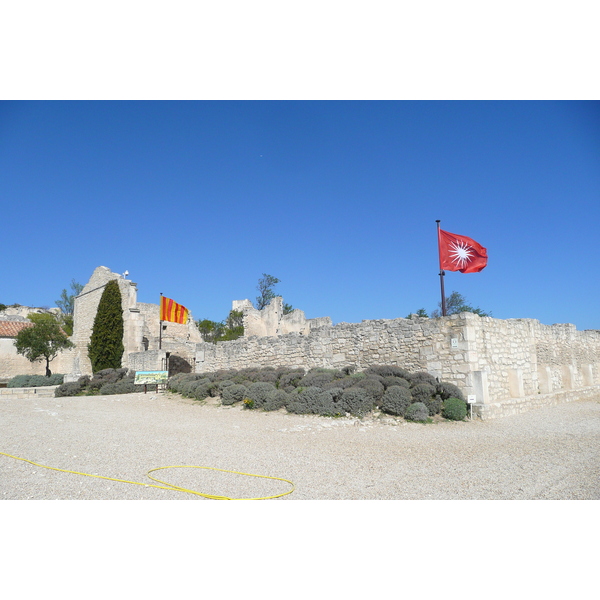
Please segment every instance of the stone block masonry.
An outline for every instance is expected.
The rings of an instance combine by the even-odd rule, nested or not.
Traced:
[[[11,400],[33,398],[54,398],[55,389],[59,386],[45,386],[26,388],[0,388],[0,398]]]
[[[443,381],[454,383],[467,395],[476,396],[475,412],[485,419],[554,402],[558,397],[566,401],[600,392],[600,330],[577,331],[573,325],[566,324],[548,326],[531,319],[500,320],[468,313],[436,319],[420,318],[364,321],[356,324],[341,323],[334,326],[311,327],[307,333],[294,332],[270,337],[251,336],[228,342],[196,344],[196,372],[210,372],[222,369],[274,366],[336,368],[353,365],[360,371],[372,365],[387,364],[397,365],[410,371],[426,371]]]
[[[307,319],[301,309],[283,314],[283,298],[277,297],[261,311],[255,310],[249,300],[234,301],[233,309],[243,311],[245,336],[237,340],[212,344],[203,342],[191,316],[188,324],[160,323],[158,304],[137,303],[137,285],[106,267],[97,267],[75,302],[73,341],[76,347],[59,355],[51,364],[52,372],[65,374],[65,381],[72,381],[91,372],[87,349],[99,301],[105,285],[115,278],[121,291],[124,325],[124,345],[123,366],[133,370],[164,370],[168,356],[184,360],[195,373],[270,366],[339,368],[354,365],[359,371],[376,364],[396,365],[412,372],[425,371],[444,381],[456,384],[466,396],[475,396],[474,413],[483,418],[503,416],[545,405],[600,396],[600,330],[579,331],[571,324],[544,325],[533,319],[496,319],[468,313],[433,319],[415,317],[408,319],[376,320],[332,325],[330,317]],[[12,338],[0,339],[0,382],[18,374],[43,374],[43,364],[31,363],[17,353]],[[22,314],[6,314],[5,319],[24,319]],[[21,307],[21,311],[40,310]],[[159,332],[162,342],[159,349]]]
[[[91,364],[88,355],[88,347],[99,302],[106,284],[112,280],[116,280],[121,291],[124,327],[124,350],[122,365],[132,370],[159,370],[164,368],[164,352],[159,352],[160,313],[158,304],[137,303],[137,285],[121,275],[112,272],[106,267],[100,266],[95,269],[89,281],[75,300],[73,341],[76,345],[73,354],[70,380],[76,380],[81,374],[92,374]],[[195,350],[195,344],[201,340],[201,336],[190,315],[189,322],[184,325],[163,321],[161,350],[179,355],[192,363]]]

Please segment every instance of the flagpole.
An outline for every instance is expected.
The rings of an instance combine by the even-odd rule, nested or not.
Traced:
[[[163,295],[164,294],[160,293],[160,298],[161,296],[159,307],[159,350],[163,349],[162,348],[162,321],[160,317],[162,316],[162,299]]]
[[[440,270],[439,277],[440,275],[441,294],[441,298],[442,316],[446,316],[446,303],[444,285],[444,279],[445,273],[442,268],[441,257],[440,234],[440,220],[436,220],[437,225],[438,241],[438,251]]]

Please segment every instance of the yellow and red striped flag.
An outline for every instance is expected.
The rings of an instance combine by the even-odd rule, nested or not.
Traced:
[[[161,296],[160,313],[160,320],[173,322],[181,324],[187,324],[189,311],[186,307],[175,302],[171,299]]]

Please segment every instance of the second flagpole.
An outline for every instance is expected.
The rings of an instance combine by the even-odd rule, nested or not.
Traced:
[[[159,350],[162,349],[162,311],[163,295],[164,294],[160,293],[159,317]]]
[[[439,277],[440,275],[441,295],[441,300],[442,316],[446,316],[446,302],[444,286],[444,279],[445,273],[442,267],[441,259],[440,236],[440,220],[436,220],[437,225],[438,243],[438,253],[440,270]]]

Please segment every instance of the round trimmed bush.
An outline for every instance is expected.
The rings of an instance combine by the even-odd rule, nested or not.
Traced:
[[[336,370],[320,368],[315,368],[310,370],[300,381],[297,385],[304,387],[322,387],[326,384],[333,382],[336,379],[343,378],[344,374]]]
[[[371,397],[374,405],[378,403],[383,396],[385,391],[385,387],[379,380],[376,376],[367,376],[367,377],[359,381],[354,386],[365,390]]]
[[[264,367],[256,372],[255,378],[256,382],[260,382],[271,383],[274,385],[278,382],[279,374],[274,367]]]
[[[346,389],[345,389],[341,396],[340,404],[343,411],[358,416],[362,416],[372,411],[374,404],[373,398],[369,392],[363,388],[359,387],[351,387]]]
[[[219,394],[218,385],[214,383],[209,380],[199,380],[191,389],[189,395],[193,398],[197,400],[203,400],[210,396],[215,396]]]
[[[357,380],[354,376],[346,376],[341,379],[337,379],[323,386],[323,389],[327,390],[328,389],[340,388],[344,389],[355,386],[360,379]]]
[[[103,385],[100,389],[100,394],[104,395],[127,394],[136,392],[143,388],[143,386],[134,386],[134,379],[125,379],[112,383],[108,383]]]
[[[347,376],[356,382],[363,379],[367,377],[367,374],[364,372],[356,372],[358,373],[353,373]]]
[[[55,397],[63,397],[74,396],[82,391],[82,386],[77,382],[68,382],[60,385],[56,388],[54,393]]]
[[[211,373],[212,378],[214,382],[221,381],[231,379],[238,373],[235,369],[220,369]]]
[[[302,409],[303,413],[301,414],[317,414],[320,403],[319,396],[323,393],[323,388],[312,386],[301,390],[297,397],[297,402],[305,405],[305,409]]]
[[[36,387],[50,386],[63,384],[64,380],[64,375],[60,374],[53,374],[49,377],[41,375],[18,375],[9,380],[7,384],[7,388]]]
[[[231,405],[237,402],[241,402],[248,393],[248,389],[246,386],[239,384],[234,384],[227,387],[222,390],[221,401],[222,405]]]
[[[410,385],[409,381],[403,378],[394,376],[387,376],[382,378],[382,382],[387,389],[393,386],[400,386],[404,387],[408,389]]]
[[[91,381],[91,377],[88,375],[82,375],[77,381],[81,387],[87,387]]]
[[[246,395],[247,398],[253,401],[252,408],[261,408],[267,400],[268,394],[276,389],[272,383],[264,382],[255,382],[248,387],[248,391]]]
[[[418,383],[411,388],[411,394],[415,402],[421,402],[426,404],[429,401],[434,397],[436,393],[436,389],[434,386],[427,383]]]
[[[415,385],[426,383],[435,387],[437,384],[437,379],[429,373],[422,371],[411,374],[409,374],[407,378],[410,382],[412,387],[417,386]]]
[[[300,392],[294,391],[289,394],[289,398],[288,402],[286,406],[287,411],[294,414],[310,414],[311,410],[308,403],[304,400],[300,399]]]
[[[443,400],[445,400],[451,397],[460,399],[465,401],[464,395],[460,389],[455,385],[451,383],[447,382],[441,382],[436,385],[437,392]]]
[[[7,384],[7,388],[14,388],[33,387],[28,384],[31,380],[31,375],[17,375],[9,380]]]
[[[170,377],[169,378],[167,382],[167,389],[170,391],[178,392],[178,388],[183,378],[186,374],[184,374],[180,373]]]
[[[286,406],[289,401],[289,394],[281,389],[276,389],[267,393],[266,399],[261,408],[266,411],[271,411],[278,410]]]
[[[193,397],[197,399],[204,399],[209,395],[208,391],[212,383],[209,378],[183,381],[179,386],[178,392],[182,395],[188,397]],[[202,389],[201,393],[196,391]],[[198,393],[202,397],[197,396]]]
[[[395,365],[373,365],[365,370],[366,375],[372,373],[384,377],[392,376],[407,379],[410,375],[410,373],[404,369]]]
[[[289,412],[297,414],[317,414],[323,416],[341,416],[345,411],[342,407],[341,399],[342,392],[342,388],[334,388],[327,391],[317,387],[309,387],[298,393],[294,393],[290,394],[288,403],[286,407]]]
[[[105,385],[115,383],[121,380],[128,374],[128,368],[106,368],[108,369],[103,369],[93,374],[92,378],[86,386],[88,390],[100,390]]]
[[[444,401],[442,407],[442,416],[449,420],[460,421],[464,420],[467,414],[467,403],[460,399],[451,397]]]
[[[342,416],[343,412],[339,399],[341,396],[342,390],[338,388],[327,390],[323,390],[317,397],[317,401],[314,413],[323,416]]]
[[[388,414],[404,417],[408,408],[413,401],[411,394],[407,387],[394,385],[388,388],[383,395],[380,405],[382,411]]]
[[[343,392],[343,388],[332,388],[325,390],[318,396],[319,408],[318,414],[325,416],[334,416],[336,417],[343,416],[345,412],[342,405],[341,399]]]
[[[433,416],[441,412],[442,404],[442,398],[437,394],[429,398],[423,402],[427,406],[430,416]]]
[[[408,420],[418,422],[426,422],[429,416],[429,412],[427,407],[424,403],[420,402],[416,402],[409,406],[406,412],[405,418]]]
[[[235,385],[235,382],[229,379],[225,379],[227,380],[220,380],[218,383],[218,388],[221,393],[226,387],[230,387],[231,385]]]
[[[293,369],[290,368],[280,372],[278,382],[278,387],[285,389],[291,386],[297,387],[300,380],[304,377],[305,373],[304,369],[301,368]]]

